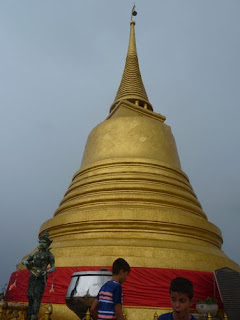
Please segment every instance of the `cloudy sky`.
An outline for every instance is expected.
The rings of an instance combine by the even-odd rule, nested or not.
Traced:
[[[134,1],[90,0],[86,1],[76,0],[1,0],[0,5],[0,147],[0,209],[1,214],[0,231],[1,237],[0,246],[1,260],[0,285],[4,284],[22,256],[31,251],[36,246],[38,233],[41,224],[52,216],[70,183],[73,175],[80,165],[86,139],[91,129],[106,118],[120,82],[124,65],[128,42],[130,13]],[[154,110],[165,115],[175,137],[183,169],[188,176],[208,218],[222,230],[224,241],[223,250],[231,258],[240,264],[239,236],[240,220],[240,150],[239,146],[240,128],[239,124],[240,112],[240,37],[239,0],[137,0],[136,32],[138,53],[143,81]]]

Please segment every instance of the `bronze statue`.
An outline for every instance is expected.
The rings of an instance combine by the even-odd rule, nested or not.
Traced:
[[[27,295],[29,303],[28,308],[28,320],[37,320],[42,298],[47,280],[47,273],[52,273],[55,269],[55,262],[54,255],[50,251],[49,245],[53,242],[49,238],[48,231],[46,231],[43,236],[39,238],[38,252],[33,253],[26,259],[22,261],[22,264],[26,266],[29,270],[31,274],[30,275],[28,285],[28,293]],[[48,265],[50,265],[50,269],[47,269]]]

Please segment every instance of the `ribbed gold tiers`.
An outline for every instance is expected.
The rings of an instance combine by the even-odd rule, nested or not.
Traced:
[[[221,250],[222,240],[220,229],[208,221],[194,193],[187,177],[181,169],[175,142],[170,127],[165,124],[159,115],[136,106],[127,101],[122,101],[109,116],[107,120],[100,124],[90,133],[86,146],[80,170],[75,174],[73,180],[53,218],[44,223],[41,228],[41,232],[48,229],[53,240],[52,248],[58,266],[71,266],[110,265],[115,258],[122,256],[127,259],[132,266],[170,268],[209,271],[225,266],[239,268],[236,264],[227,258]]]
[[[190,270],[211,271],[226,266],[239,271],[239,266],[228,258],[221,249],[222,239],[220,230],[214,225],[208,221],[195,195],[187,177],[181,169],[175,142],[170,127],[164,124],[162,117],[157,114],[139,107],[127,101],[121,101],[107,119],[92,130],[88,138],[81,166],[74,176],[73,180],[53,218],[44,223],[41,228],[41,233],[48,229],[53,240],[52,251],[56,258],[56,266],[110,266],[116,257],[124,257],[133,266],[143,267],[172,268]],[[127,308],[127,312],[131,319],[142,319],[147,316],[152,319],[153,315],[152,309]],[[64,319],[69,319],[67,315]]]

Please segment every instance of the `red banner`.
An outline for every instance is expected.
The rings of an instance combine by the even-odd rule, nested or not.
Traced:
[[[190,279],[193,282],[195,295],[195,301],[207,298],[208,297],[214,297],[215,286],[213,273],[209,272],[182,270],[168,269],[150,268],[132,267],[126,282],[123,285],[124,306],[136,306],[157,307],[170,308],[171,306],[169,294],[169,288],[171,280],[176,277],[182,277]],[[57,267],[55,272],[48,274],[48,278],[47,283],[42,301],[44,303],[61,304],[65,304],[65,298],[68,286],[70,282],[72,273],[83,271],[97,271],[101,268],[107,268],[111,271],[111,267],[100,266],[96,267]],[[27,292],[28,278],[30,274],[28,270],[16,271],[11,275],[7,291],[6,298],[7,301],[27,302]],[[217,297],[219,302],[221,301],[217,292]]]

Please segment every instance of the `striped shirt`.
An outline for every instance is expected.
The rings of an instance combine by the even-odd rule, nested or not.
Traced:
[[[115,281],[109,281],[103,285],[100,290],[98,294],[97,299],[99,300],[98,313],[98,320],[103,320],[116,319],[115,310],[114,306],[117,304],[122,304],[122,289],[121,284]]]

